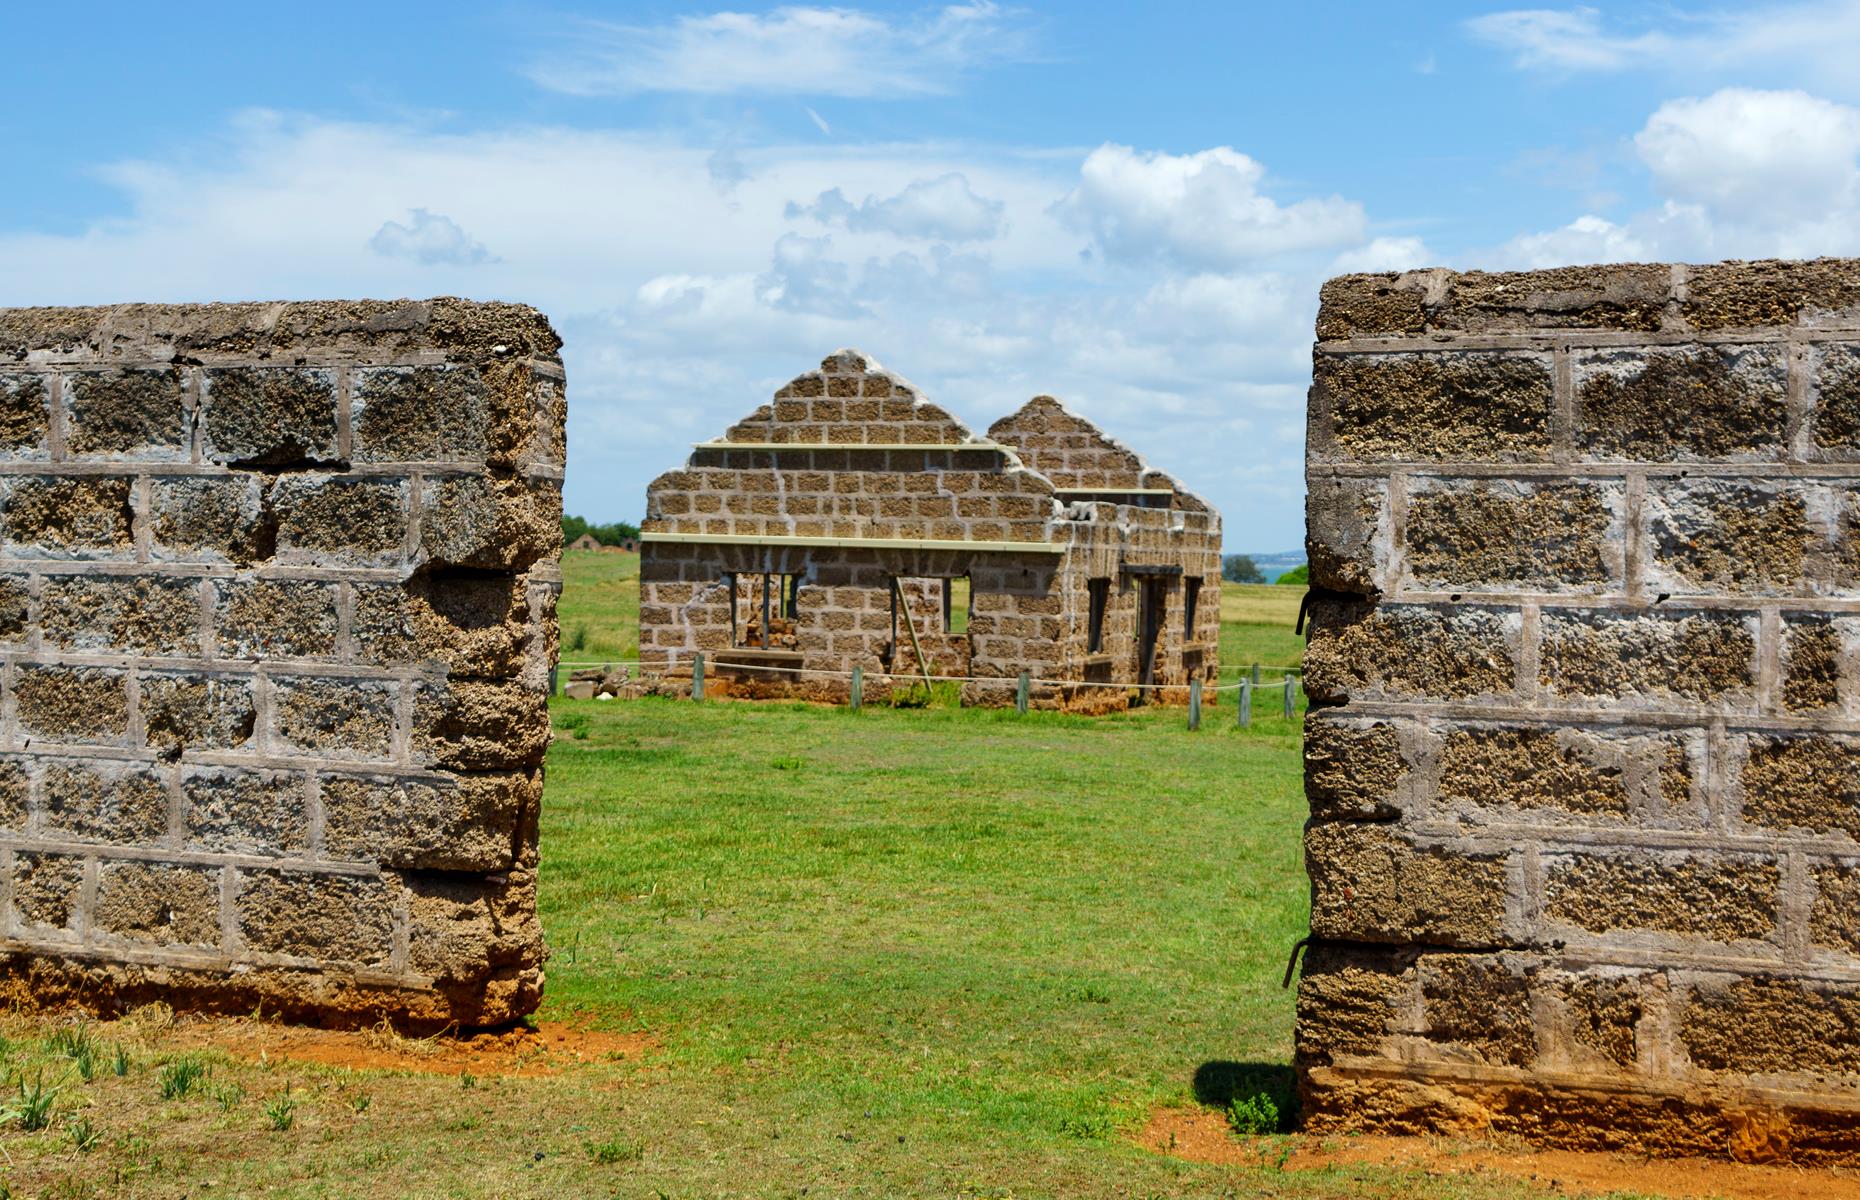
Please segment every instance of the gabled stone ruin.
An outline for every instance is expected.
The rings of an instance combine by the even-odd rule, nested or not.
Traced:
[[[1853,1161],[1860,1117],[1860,499],[1860,261],[1678,266],[1629,265],[1513,274],[1422,272],[1334,279],[1322,292],[1307,455],[1313,598],[1305,753],[1313,933],[1300,986],[1297,1055],[1310,1128],[1509,1133],[1558,1144],[1820,1162]]]
[[[528,307],[444,300],[0,310],[0,886],[4,886],[0,995],[13,1003],[113,1010],[158,999],[178,1009],[271,1014],[333,1025],[494,1026],[533,1010],[540,997],[544,951],[535,913],[536,830],[549,725],[544,703],[555,647],[564,403],[557,335]]]
[[[718,441],[697,445],[687,465],[652,482],[642,537],[641,670],[659,676],[688,676],[703,653],[709,686],[737,695],[791,695],[844,701],[854,666],[868,676],[864,694],[877,696],[944,677],[975,678],[961,687],[965,704],[1013,704],[1017,678],[1027,673],[1034,705],[1092,711],[1184,697],[1190,679],[1216,679],[1219,608],[1219,517],[1209,507],[1052,400],[1041,396],[982,438],[857,351],[840,351],[792,382]]]

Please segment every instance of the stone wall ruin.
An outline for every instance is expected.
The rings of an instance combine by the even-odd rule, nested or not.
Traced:
[[[1014,703],[1019,673],[1029,674],[1032,706],[1099,713],[1150,700],[1185,702],[1192,679],[1213,682],[1218,670],[1220,515],[1049,397],[1036,398],[982,439],[904,380],[855,350],[841,350],[776,391],[774,398],[650,484],[642,529],[640,661],[655,687],[678,675],[689,681],[699,655],[705,655],[707,694],[792,696],[845,703],[854,667],[862,672],[862,695],[876,699],[917,687],[913,675],[965,677],[963,704],[1003,706]],[[1021,450],[1051,465],[1062,484],[1022,459]]]
[[[107,1011],[157,999],[181,1009],[269,1014],[346,1026],[389,1018],[410,1027],[497,1025],[533,1010],[541,994],[543,947],[535,915],[536,824],[549,726],[544,704],[555,647],[564,404],[557,336],[533,309],[447,300],[0,310],[0,985],[6,1001]]]
[[[1313,937],[1300,986],[1297,1050],[1306,1120],[1315,1129],[1502,1131],[1552,1143],[1819,1161],[1852,1160],[1860,1117],[1860,529],[1860,261],[1579,268],[1512,275],[1436,271],[1337,278],[1323,289],[1308,433],[1309,539],[1313,588],[1306,757]]]

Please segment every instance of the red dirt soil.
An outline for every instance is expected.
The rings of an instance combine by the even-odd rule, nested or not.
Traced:
[[[161,1039],[163,1044],[216,1049],[244,1059],[277,1059],[362,1070],[402,1071],[433,1074],[536,1077],[553,1074],[583,1064],[639,1057],[657,1047],[649,1034],[606,1032],[553,1023],[459,1036],[402,1037],[383,1029],[335,1031],[232,1019],[198,1019],[177,1022]]]
[[[1727,1200],[1769,1200],[1782,1195],[1794,1200],[1860,1200],[1860,1172],[1756,1165],[1701,1159],[1664,1159],[1652,1161],[1611,1153],[1533,1149],[1458,1139],[1361,1135],[1345,1137],[1292,1137],[1292,1152],[1283,1165],[1287,1171],[1313,1170],[1329,1166],[1384,1166],[1447,1175],[1507,1177],[1538,1184],[1547,1195],[1592,1196],[1618,1191],[1677,1198],[1723,1197]],[[1277,1164],[1282,1143],[1277,1139],[1248,1138],[1234,1135],[1223,1113],[1198,1107],[1157,1109],[1135,1140],[1143,1148],[1192,1161],[1225,1165],[1268,1166]]]

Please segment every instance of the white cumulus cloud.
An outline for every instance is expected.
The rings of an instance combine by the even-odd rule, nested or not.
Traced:
[[[1088,236],[1107,260],[1129,262],[1167,260],[1193,269],[1233,267],[1266,256],[1353,243],[1362,240],[1366,218],[1361,205],[1335,196],[1281,204],[1260,191],[1266,169],[1255,160],[1226,146],[1185,155],[1139,151],[1108,143],[1093,151],[1082,164],[1078,185],[1051,210],[1067,226]]]
[[[1003,231],[1004,202],[975,194],[964,174],[952,172],[933,179],[915,179],[895,195],[883,198],[869,195],[858,205],[851,204],[838,186],[820,194],[811,205],[788,204],[784,214],[791,219],[809,217],[823,224],[838,224],[852,232],[888,233],[902,237],[954,241],[993,239]]]
[[[1632,142],[1660,198],[1657,204],[1618,220],[1588,213],[1559,229],[1522,235],[1504,246],[1500,256],[1508,265],[1543,266],[1577,262],[1782,256],[1803,257],[1860,252],[1860,110],[1794,90],[1773,91],[1729,87],[1704,97],[1671,100],[1657,108]]]
[[[426,265],[469,265],[493,261],[493,257],[483,244],[475,240],[456,222],[444,215],[415,207],[406,223],[391,220],[383,224],[369,240],[370,250],[387,257],[408,259]]]
[[[1031,31],[1018,12],[978,0],[972,3],[946,6],[923,17],[897,19],[852,8],[784,5],[764,13],[728,12],[681,16],[657,26],[590,21],[577,26],[573,43],[531,63],[527,75],[545,88],[581,96],[626,95],[653,92],[720,94],[748,93],[876,98],[945,94],[967,73],[983,66],[1028,59],[1033,52]]]

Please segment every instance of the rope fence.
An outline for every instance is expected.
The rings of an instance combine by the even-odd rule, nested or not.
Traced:
[[[1017,676],[963,676],[877,671],[867,673],[861,665],[845,670],[732,662],[708,664],[735,672],[760,672],[791,677],[805,676],[842,679],[849,681],[849,706],[856,710],[862,706],[863,681],[867,680],[1015,687],[1017,711],[1028,712],[1033,687],[1138,691],[1189,691],[1188,724],[1191,731],[1200,728],[1203,693],[1236,692],[1238,725],[1249,726],[1255,692],[1281,692],[1283,715],[1292,719],[1296,712],[1295,690],[1303,668],[1278,667],[1281,678],[1268,684],[1260,679],[1261,664],[1252,664],[1250,673],[1235,683],[1206,685],[1197,677],[1185,685],[1037,678],[1024,671]],[[550,695],[560,694],[559,671],[565,668],[601,668],[608,671],[623,667],[638,668],[645,665],[637,660],[560,661],[550,674]],[[696,701],[704,698],[706,655],[696,651],[686,661],[691,665],[691,695]],[[677,665],[677,655],[668,655],[667,670]]]

